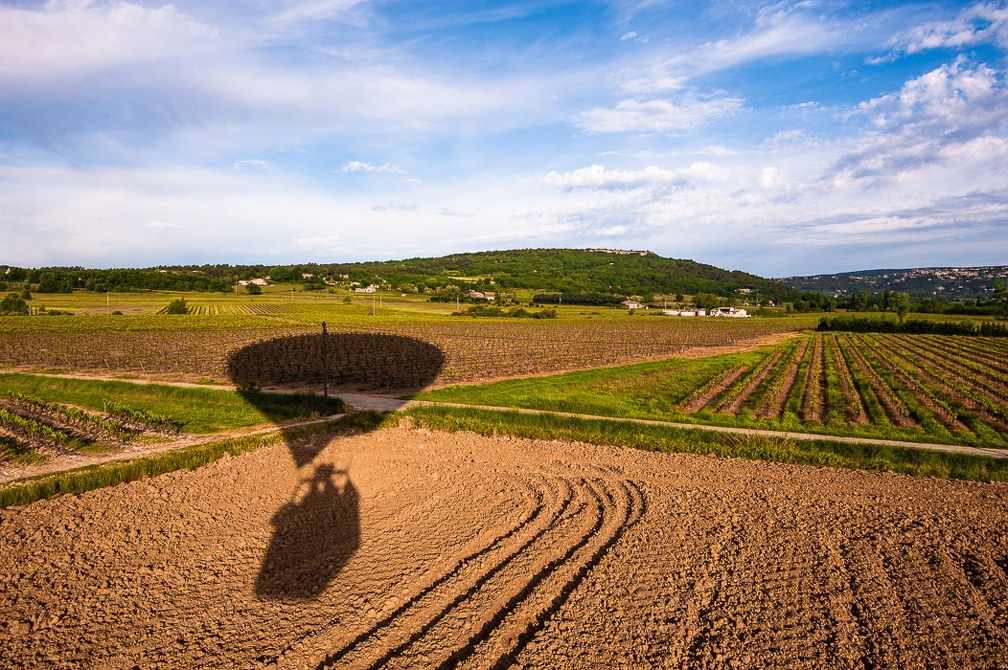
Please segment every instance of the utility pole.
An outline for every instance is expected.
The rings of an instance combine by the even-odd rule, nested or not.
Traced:
[[[323,380],[323,386],[324,398],[328,399],[328,374],[327,351],[327,327],[326,322],[322,321],[322,358]]]

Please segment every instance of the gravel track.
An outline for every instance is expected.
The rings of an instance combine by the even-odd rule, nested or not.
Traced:
[[[186,668],[191,667],[374,668],[383,667],[545,668],[928,667],[998,668],[1008,657],[1008,487],[687,455],[665,455],[571,443],[430,432],[405,426],[323,442],[297,441],[181,472],[0,512],[0,665],[7,667]]]

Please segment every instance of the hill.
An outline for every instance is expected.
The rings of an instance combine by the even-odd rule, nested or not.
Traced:
[[[979,267],[949,268],[882,269],[833,274],[783,278],[778,281],[801,291],[815,291],[840,298],[851,296],[863,290],[876,294],[887,290],[908,294],[916,301],[941,301],[954,302],[970,300],[985,302],[993,298],[995,281],[1008,278],[1008,266],[983,266]]]
[[[273,282],[294,282],[306,284],[306,288],[322,288],[335,284],[373,284],[403,291],[433,292],[440,287],[494,291],[522,289],[535,291],[632,296],[710,293],[727,297],[745,291],[760,299],[781,302],[793,300],[799,293],[781,282],[738,271],[730,271],[690,260],[665,258],[647,251],[548,249],[517,250],[454,254],[442,257],[373,262],[285,265],[281,266],[249,265],[238,266],[218,265],[164,267],[141,270],[87,270],[80,268],[9,269],[6,279],[26,282],[39,292],[68,292],[73,289],[124,291],[152,289],[212,291],[233,290],[235,280],[269,275]]]
[[[744,289],[776,302],[795,299],[797,292],[780,282],[739,271],[731,271],[685,259],[668,259],[647,251],[548,249],[526,249],[457,254],[436,258],[418,258],[395,261],[327,266],[335,273],[361,281],[376,282],[382,280],[396,287],[406,283],[433,288],[446,282],[490,290],[529,289],[536,291],[633,295],[714,293],[725,297]]]

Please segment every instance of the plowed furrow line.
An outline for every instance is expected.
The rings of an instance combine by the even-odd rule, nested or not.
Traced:
[[[787,400],[797,379],[800,365],[809,347],[810,341],[807,337],[794,351],[790,356],[787,363],[787,370],[776,389],[767,394],[760,408],[755,414],[758,417],[780,418],[783,414]]]
[[[606,528],[601,535],[605,539],[593,546],[594,550],[586,562],[573,562],[571,571],[558,590],[545,591],[539,598],[539,608],[524,617],[528,622],[523,629],[516,630],[507,637],[508,642],[514,641],[513,646],[500,655],[493,664],[487,663],[482,667],[505,668],[510,667],[521,652],[542,628],[545,623],[564,606],[570,596],[607,553],[621,538],[624,532],[638,522],[646,512],[646,501],[641,490],[635,482],[620,480],[618,484],[626,502],[618,511],[615,521]],[[480,667],[468,662],[467,667]]]
[[[806,420],[821,420],[825,394],[824,383],[825,375],[824,371],[823,338],[822,333],[816,333],[813,343],[810,365],[806,375],[800,410],[801,417]]]
[[[476,560],[535,523],[544,510],[554,505],[556,501],[547,501],[548,486],[543,482],[538,482],[538,487],[527,481],[522,481],[523,499],[526,505],[516,523],[504,532],[498,534],[487,542],[482,538],[475,539],[465,544],[455,555],[447,557],[443,564],[450,567],[437,576],[420,591],[407,598],[402,605],[344,647],[352,648],[398,616],[426,594],[454,576],[471,562]],[[328,636],[339,622],[339,618],[314,625],[312,631],[287,644],[285,651],[277,655],[266,655],[260,658],[265,662],[271,660],[286,666],[284,659],[289,655],[301,653],[307,648],[332,648],[338,641]],[[386,528],[400,528],[404,526],[406,516],[415,514],[416,508],[405,503],[393,513],[385,515],[374,525]],[[421,509],[429,511],[438,505],[444,505],[444,496],[437,496],[427,500]],[[322,599],[318,606],[323,606],[327,603]],[[393,541],[378,538],[378,542]],[[465,550],[475,544],[478,548]]]
[[[485,547],[460,560],[448,571],[431,583],[393,612],[345,645],[331,653],[319,664],[317,668],[344,667],[380,667],[423,636],[471,593],[476,591],[518,555],[557,525],[574,500],[574,491],[567,481],[556,479],[545,483],[555,485],[559,490],[548,489],[543,505],[536,510],[533,520],[513,529]]]
[[[578,538],[585,538],[597,532],[602,520],[601,502],[594,490],[583,480],[574,481],[576,504],[541,535],[524,545],[462,593],[419,630],[415,630],[403,644],[388,651],[384,656],[367,667],[372,668],[452,667],[462,658],[467,657],[473,641],[489,635],[499,624],[508,608],[513,606],[518,591],[518,601],[524,599],[524,592],[543,572],[542,563],[555,552],[567,547]],[[467,637],[467,631],[476,631]]]
[[[717,411],[724,413],[737,414],[742,405],[746,402],[763,381],[769,376],[783,356],[784,351],[778,350],[771,357],[761,364],[750,376],[742,389],[736,397],[728,401],[723,401],[719,406]]]
[[[881,378],[862,352],[857,343],[851,343],[848,335],[844,335],[844,343],[860,373],[867,382],[876,399],[884,410],[888,420],[893,424],[900,427],[915,427],[918,423],[905,409],[899,401],[892,388]],[[879,361],[869,347],[864,347],[864,351],[872,355],[872,360]]]
[[[894,349],[898,351],[903,359],[925,370],[931,378],[938,379],[954,398],[960,391],[951,387],[948,381],[950,379],[978,394],[994,405],[1008,403],[1008,384],[991,377],[979,378],[976,372],[946,356],[938,356],[905,336],[890,339]],[[1002,431],[1007,428],[1002,426]],[[1002,417],[997,418],[1002,421]]]
[[[489,623],[497,622],[496,626],[486,626],[441,666],[445,668],[460,666],[466,668],[501,668],[509,666],[520,652],[542,627],[544,623],[558,611],[577,587],[627,529],[639,519],[643,512],[644,502],[639,489],[631,482],[620,480],[596,480],[590,483],[600,503],[600,515],[591,533],[585,535],[564,553],[543,564],[538,573],[503,606]]]

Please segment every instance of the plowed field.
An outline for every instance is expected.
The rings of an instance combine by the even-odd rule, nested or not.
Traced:
[[[583,445],[431,432],[404,427],[321,442],[292,443],[217,462],[211,466],[3,511],[0,519],[0,664],[6,667],[526,667],[530,668],[697,667],[1003,667],[1008,656],[1008,487],[681,455],[663,455]]]

